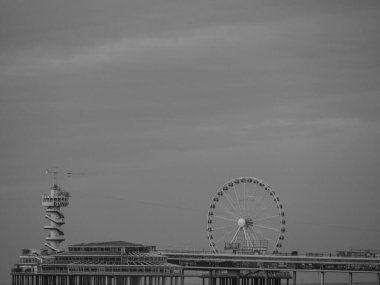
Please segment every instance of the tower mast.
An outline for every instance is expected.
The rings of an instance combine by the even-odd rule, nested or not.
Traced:
[[[45,239],[45,246],[49,249],[50,253],[54,253],[61,252],[60,244],[65,240],[64,233],[60,228],[65,222],[64,219],[64,215],[60,209],[62,207],[67,207],[69,204],[69,193],[62,190],[60,186],[58,186],[57,178],[59,171],[57,170],[47,170],[45,174],[52,174],[54,183],[50,190],[50,195],[46,194],[42,195],[42,206],[46,207],[46,213],[45,218],[50,221],[49,225],[44,226],[44,229],[49,231],[49,235]]]

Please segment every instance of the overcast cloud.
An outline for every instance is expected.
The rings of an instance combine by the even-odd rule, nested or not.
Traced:
[[[380,169],[380,53],[379,21],[380,5],[378,1],[226,1],[178,1],[166,0],[144,1],[14,1],[0,1],[0,192],[3,197],[0,201],[0,242],[3,254],[0,269],[3,283],[8,280],[7,273],[23,247],[41,247],[45,236],[42,228],[45,223],[39,195],[48,192],[52,179],[43,174],[45,169],[56,166],[86,175],[59,178],[62,184],[72,195],[71,205],[66,210],[67,223],[64,228],[68,244],[91,241],[121,240],[195,248],[207,248],[205,221],[208,204],[218,187],[234,176],[255,176],[269,183],[283,201],[289,226],[283,250],[322,251],[356,248],[380,248],[378,173]]]

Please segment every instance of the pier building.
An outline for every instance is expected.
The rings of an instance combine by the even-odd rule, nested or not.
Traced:
[[[167,285],[176,285],[180,281],[179,278],[183,276],[182,266],[171,264],[167,262],[167,257],[155,252],[155,247],[121,241],[115,241],[111,242],[83,243],[69,246],[67,251],[62,251],[51,254],[46,250],[24,250],[18,262],[12,272],[12,285],[46,285],[50,284],[59,285]]]

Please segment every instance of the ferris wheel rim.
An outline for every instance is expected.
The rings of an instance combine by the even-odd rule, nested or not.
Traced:
[[[248,176],[246,177],[237,177],[229,180],[218,188],[210,204],[207,217],[207,235],[209,243],[214,253],[220,252],[217,245],[226,235],[233,233],[231,243],[234,241],[239,232],[244,236],[247,248],[251,247],[253,249],[255,243],[257,243],[261,238],[272,244],[271,249],[269,253],[277,253],[282,246],[281,242],[284,240],[285,226],[286,222],[285,221],[283,207],[278,196],[270,186],[262,180],[258,178]],[[256,185],[261,191],[265,191],[268,195],[273,197],[273,201],[277,209],[276,214],[271,216],[258,218],[259,219],[248,218],[246,204],[248,197],[251,199],[257,199],[252,196],[248,196],[246,184]],[[212,222],[215,218],[228,220],[230,222],[236,222],[237,226],[229,225],[219,228],[232,228],[232,231],[226,232],[222,237],[214,241],[213,232],[218,229],[211,226]],[[277,228],[264,225],[256,224],[258,222],[273,218],[279,218],[279,225]],[[217,205],[232,216],[233,217],[228,218],[216,215],[214,215],[214,211]],[[241,206],[235,185],[243,184],[243,199]],[[219,200],[218,196],[223,196],[224,194],[229,204],[229,209],[220,203],[218,204]],[[277,232],[275,239],[273,239],[263,235],[262,230]],[[233,204],[230,200],[232,196],[235,196],[237,203]],[[255,224],[256,232],[253,232],[253,225],[255,220]],[[233,194],[230,195],[227,191],[231,189]],[[253,217],[257,213],[249,213]],[[253,224],[247,227],[247,223]]]

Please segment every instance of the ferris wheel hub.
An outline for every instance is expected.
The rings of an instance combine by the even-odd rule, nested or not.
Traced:
[[[241,229],[242,228],[246,225],[246,222],[244,218],[240,218],[238,221],[238,225]]]

